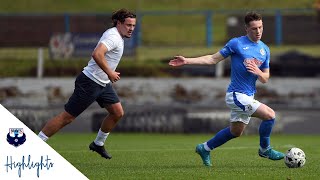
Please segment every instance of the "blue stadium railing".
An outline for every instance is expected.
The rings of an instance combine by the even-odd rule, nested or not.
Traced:
[[[206,46],[211,47],[214,43],[214,23],[213,16],[220,14],[240,14],[242,15],[249,10],[240,9],[242,10],[233,10],[221,9],[219,10],[196,10],[174,11],[143,11],[137,12],[138,17],[137,18],[137,23],[135,32],[134,41],[135,46],[141,46],[143,37],[142,32],[142,19],[147,16],[157,16],[178,15],[203,15],[205,18],[205,27]],[[280,46],[283,42],[282,33],[282,18],[283,14],[294,13],[313,13],[316,11],[311,8],[296,8],[294,9],[256,9],[255,11],[264,13],[265,14],[270,14],[275,16],[275,44]],[[102,13],[65,13],[64,16],[65,32],[70,32],[70,15],[78,14],[92,16],[98,15]],[[52,15],[54,14],[46,14],[40,13],[42,14],[32,13],[26,13],[22,14],[14,14],[16,16],[32,15],[37,16],[41,16]],[[8,14],[0,13],[0,16],[13,15],[13,14]],[[103,13],[105,15],[111,15],[111,13]]]

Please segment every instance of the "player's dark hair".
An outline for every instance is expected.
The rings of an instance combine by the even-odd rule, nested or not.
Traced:
[[[259,14],[255,12],[248,12],[245,17],[245,25],[250,25],[248,24],[252,21],[257,21],[262,20],[262,16]]]
[[[113,27],[115,27],[117,25],[117,21],[121,21],[119,22],[124,23],[125,19],[128,18],[136,18],[136,14],[133,14],[135,13],[129,11],[126,9],[120,9],[114,12],[113,13],[111,18],[113,23]]]

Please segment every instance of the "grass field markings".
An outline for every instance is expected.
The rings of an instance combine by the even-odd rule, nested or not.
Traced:
[[[149,149],[111,149],[108,151],[113,152],[154,152],[173,151],[194,151],[194,148],[170,148],[166,149],[156,148],[157,149],[151,148],[147,148]],[[232,146],[230,147],[220,147],[217,149],[228,150],[233,150],[250,149],[256,149],[259,147],[255,146]],[[78,153],[89,152],[89,150],[88,149],[85,149],[81,150],[67,150],[57,151],[60,153]],[[290,144],[284,144],[286,145],[274,146],[272,147],[274,148],[290,148],[295,147],[294,145]]]

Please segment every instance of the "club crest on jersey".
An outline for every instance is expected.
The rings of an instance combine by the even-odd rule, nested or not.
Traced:
[[[26,140],[26,136],[24,132],[23,128],[9,128],[9,133],[7,135],[7,142],[12,145],[16,147],[17,147],[23,144]]]
[[[246,67],[249,62],[254,62],[259,68],[262,64],[262,62],[255,58],[246,58],[243,62],[243,63]]]
[[[265,55],[266,53],[264,49],[260,49],[260,53],[261,55]]]
[[[253,107],[249,104],[250,105],[245,106],[245,111],[252,111]]]

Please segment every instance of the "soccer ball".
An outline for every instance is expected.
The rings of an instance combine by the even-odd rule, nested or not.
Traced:
[[[286,166],[290,168],[296,168],[303,167],[306,161],[306,157],[304,152],[300,149],[295,147],[288,150],[287,150],[284,161],[285,161]]]

